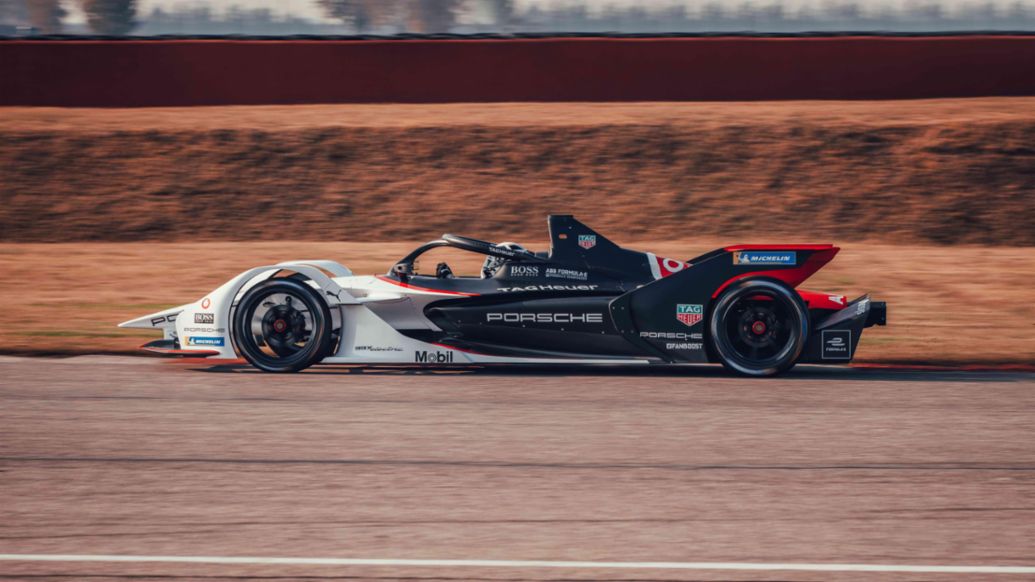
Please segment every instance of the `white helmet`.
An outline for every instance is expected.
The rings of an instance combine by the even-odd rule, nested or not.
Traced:
[[[483,263],[482,270],[482,278],[492,278],[498,271],[509,259],[491,255],[487,255]],[[522,245],[514,242],[505,242],[494,245],[494,246],[512,250],[528,252]]]

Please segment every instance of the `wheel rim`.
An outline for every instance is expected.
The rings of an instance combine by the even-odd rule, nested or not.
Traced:
[[[314,328],[312,314],[304,299],[291,292],[274,291],[258,297],[253,303],[253,307],[247,315],[249,323],[250,338],[261,355],[272,360],[291,357],[303,350],[314,337]]]
[[[748,293],[736,298],[727,305],[722,314],[722,341],[725,345],[728,356],[740,364],[751,368],[760,369],[779,365],[795,347],[796,339],[795,331],[800,325],[797,312],[780,294],[768,289],[753,289]]]

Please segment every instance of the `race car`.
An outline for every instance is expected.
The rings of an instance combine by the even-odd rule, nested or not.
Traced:
[[[738,245],[718,249],[685,261],[620,247],[569,215],[549,216],[550,250],[535,252],[515,243],[495,243],[449,234],[420,246],[392,266],[385,275],[362,276],[331,260],[301,260],[257,267],[241,273],[197,301],[122,323],[119,327],[161,329],[164,338],[141,347],[157,353],[224,359],[242,358],[266,372],[296,372],[315,364],[403,364],[433,366],[477,366],[492,364],[676,365],[716,363],[745,376],[771,376],[788,370],[799,362],[834,364],[851,362],[864,328],[886,323],[886,305],[865,295],[849,302],[844,295],[802,290],[796,287],[831,260],[840,249],[830,244]],[[418,273],[418,257],[439,247],[450,247],[485,256],[480,274],[457,277],[447,263],[438,263],[434,273]]]

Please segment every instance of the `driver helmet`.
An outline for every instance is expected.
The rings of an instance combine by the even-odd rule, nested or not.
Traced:
[[[498,271],[509,259],[502,257],[487,255],[482,266],[482,278],[492,278]],[[502,242],[493,246],[519,251],[529,252],[526,248],[519,244],[514,242]]]

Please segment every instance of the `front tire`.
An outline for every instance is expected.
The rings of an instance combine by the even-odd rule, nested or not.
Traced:
[[[332,317],[326,302],[307,283],[289,278],[268,280],[255,286],[246,293],[239,303],[232,322],[232,332],[235,344],[243,357],[255,367],[267,372],[298,372],[321,360],[331,347],[332,333]]]
[[[719,361],[728,369],[742,375],[756,377],[772,376],[792,369],[800,356],[808,336],[808,312],[798,293],[782,282],[766,279],[747,279],[734,284],[727,288],[716,302],[710,315],[709,326],[711,346]]]

